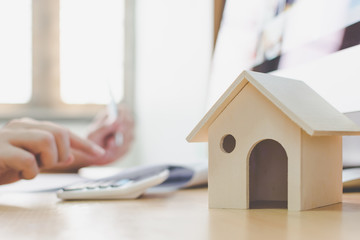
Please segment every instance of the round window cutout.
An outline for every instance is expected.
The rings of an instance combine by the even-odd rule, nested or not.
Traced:
[[[236,144],[236,141],[234,137],[230,134],[226,135],[222,138],[221,145],[222,150],[227,153],[231,153],[235,148]]]

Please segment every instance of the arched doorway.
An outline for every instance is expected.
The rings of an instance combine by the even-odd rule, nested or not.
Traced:
[[[271,139],[267,139],[257,143],[252,149],[249,158],[249,208],[287,208],[288,188],[288,158],[285,150],[279,142]]]

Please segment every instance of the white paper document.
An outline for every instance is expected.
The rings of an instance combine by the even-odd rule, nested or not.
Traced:
[[[56,173],[52,174],[39,174],[35,179],[29,180],[21,180],[12,184],[0,185],[0,193],[13,192],[33,192],[56,191],[67,186],[86,181],[112,177],[117,178],[129,178],[141,175],[145,175],[150,171],[154,171],[154,169],[169,169],[169,177],[161,184],[154,188],[170,188],[175,189],[199,186],[205,186],[207,183],[207,174],[208,172],[207,163],[197,163],[199,164],[185,165],[170,165],[164,164],[141,166],[124,169],[114,167],[110,168],[88,168],[82,169],[79,173],[81,174],[69,174],[71,173],[60,174]]]

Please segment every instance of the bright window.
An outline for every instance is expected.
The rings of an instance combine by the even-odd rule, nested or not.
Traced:
[[[0,41],[0,103],[25,103],[29,101],[31,97],[31,47],[32,43],[31,38],[31,0],[0,0],[0,30],[1,34]]]
[[[123,96],[124,24],[124,0],[60,0],[60,75],[61,99],[67,104],[106,103],[109,101],[109,89],[110,87],[115,98],[118,102]]]

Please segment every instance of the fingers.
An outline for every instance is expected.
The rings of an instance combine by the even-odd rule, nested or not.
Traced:
[[[133,137],[134,122],[132,116],[131,112],[123,105],[119,105],[119,112],[118,116],[115,121],[113,121],[110,125],[107,120],[109,116],[107,118],[101,117],[101,121],[97,121],[92,124],[92,131],[88,134],[88,138],[100,145],[107,148],[107,140],[118,133],[122,134],[124,138],[124,142],[128,140],[132,141]],[[127,139],[124,135],[128,135]]]
[[[134,137],[134,121],[132,117],[132,116],[127,108],[123,108],[122,111],[124,113],[119,116],[119,123],[116,132],[120,132],[123,136],[123,144],[120,146],[113,146],[111,142],[108,141],[114,138],[108,138],[108,140],[106,144],[106,148],[113,147],[117,148],[117,152],[116,157],[118,158],[122,156],[127,152],[131,145],[133,141]]]
[[[122,156],[128,151],[128,147],[125,145],[123,145],[120,147],[116,145],[116,142],[114,137],[112,137],[107,141],[106,154],[101,158],[99,158],[95,160],[93,164],[98,165],[105,165],[110,163],[118,159]]]
[[[107,125],[110,125],[105,123],[107,123],[108,115],[106,110],[103,110],[99,112],[98,113],[94,118],[92,122],[88,127],[88,132],[94,132],[98,130],[101,127],[105,125],[109,126]]]
[[[38,131],[34,134],[39,133],[43,141],[42,147],[50,147],[50,143],[53,142],[55,143],[55,146],[51,146],[57,148],[57,153],[56,162],[67,162],[74,158],[72,157],[70,150],[70,134],[68,130],[57,125],[49,122],[41,122],[30,119],[24,118],[25,119],[13,120],[6,126],[16,130],[23,129],[29,129],[27,130],[33,129],[34,131],[38,130],[42,130],[43,132],[41,135]],[[31,139],[26,138],[27,143],[31,144]],[[47,138],[45,135],[47,131]]]
[[[88,138],[95,142],[104,147],[105,145],[105,141],[110,135],[114,135],[117,132],[121,132],[119,133],[125,134],[126,131],[133,130],[134,126],[134,122],[132,118],[132,115],[129,110],[125,105],[122,104],[118,106],[118,117],[114,120],[108,121],[112,117],[105,111],[103,111],[98,115],[90,126],[90,130],[88,136]]]
[[[119,127],[119,123],[116,121],[110,125],[102,125],[98,126],[98,128],[92,131],[88,136],[88,138],[100,145],[100,146],[105,147],[105,139],[115,133]]]
[[[95,163],[97,165],[102,165],[113,161],[118,159],[127,153],[132,143],[134,136],[134,121],[130,112],[124,105],[119,105],[118,110],[119,111],[117,119],[113,120],[109,125],[109,116],[105,117],[102,115],[96,119],[92,126],[92,131],[88,135],[88,139],[96,143],[101,146],[106,150],[106,154],[102,157],[97,159]],[[115,137],[118,133],[122,135],[122,144],[118,144],[116,140],[115,142]]]
[[[3,151],[1,154],[1,161],[5,168],[9,170],[5,180],[7,183],[15,181],[19,179],[33,179],[39,172],[39,168],[36,159],[34,155],[22,149],[11,146],[6,146],[6,152]],[[1,181],[4,181],[3,177]]]
[[[63,163],[69,162],[70,160],[74,158],[71,154],[70,147],[70,135],[71,133],[66,129],[51,123],[47,123],[42,126],[39,125],[38,127],[47,131],[51,133],[51,134],[54,138],[56,144],[58,156],[58,162]]]
[[[72,148],[79,150],[90,155],[95,155],[96,157],[100,157],[105,154],[105,150],[96,144],[86,139],[83,139],[79,137],[72,133],[70,133],[70,143]]]
[[[59,126],[50,122],[41,122],[30,119],[21,119],[19,120],[12,121],[6,126],[15,129],[32,129],[38,131],[42,130],[47,133],[47,137],[43,134],[39,136],[42,140],[41,148],[53,149],[53,151],[45,151],[42,156],[49,157],[48,162],[42,161],[40,163],[45,163],[44,167],[47,168],[51,165],[47,164],[50,160],[61,163],[59,165],[65,165],[74,160],[74,157],[71,152],[71,148],[74,148],[84,152],[90,155],[93,155],[97,157],[105,154],[105,150],[98,146],[94,143],[86,139],[82,139],[65,128]],[[25,139],[28,144],[27,149],[31,149],[34,151],[40,151],[34,146],[28,146],[32,145],[30,139]],[[54,147],[49,144],[52,142],[55,143]],[[51,153],[58,154],[54,156],[50,155]]]
[[[56,167],[52,169],[58,171],[76,172],[79,168],[84,167],[91,165],[92,165],[97,161],[98,157],[88,154],[87,153],[80,150],[74,149],[73,148],[72,152],[76,160],[72,163],[66,166],[56,166]]]
[[[72,133],[66,129],[49,122],[40,122],[29,119],[22,119],[9,122],[4,128],[0,129],[0,184],[8,183],[16,181],[20,179],[32,179],[39,173],[39,169],[45,169],[50,170],[55,168],[66,169],[70,166],[81,167],[91,165],[98,159],[105,155],[105,150],[94,143],[87,139],[83,139]],[[75,163],[75,154],[81,161]]]
[[[19,174],[18,171],[17,171],[13,169],[9,169],[1,171],[0,172],[0,185],[12,183],[17,181],[21,179]]]
[[[58,164],[55,166],[49,169],[44,169],[45,171],[50,172],[72,172],[76,173],[80,168],[95,164],[99,157],[92,155],[80,150],[74,149],[72,149],[72,156],[73,154],[75,160],[68,164]]]
[[[125,131],[124,138],[124,143],[120,146],[119,147],[116,143],[115,138],[113,135],[108,137],[105,141],[105,147],[106,153],[103,157],[96,159],[96,161],[92,164],[100,165],[104,165],[112,162],[118,159],[126,154],[129,150],[131,146],[133,137],[132,130],[131,132]]]
[[[31,153],[34,157],[37,162],[38,166],[46,168],[50,167],[54,165],[58,162],[58,151],[55,140],[54,136],[50,133],[46,131],[35,129],[29,129],[21,131],[16,131],[8,132],[10,144],[14,146],[25,150]]]

